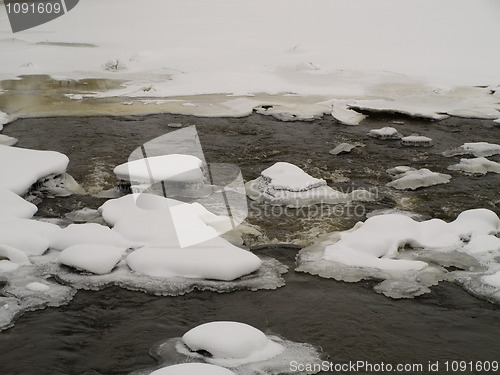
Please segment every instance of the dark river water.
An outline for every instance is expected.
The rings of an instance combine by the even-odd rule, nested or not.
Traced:
[[[338,282],[292,271],[298,248],[284,245],[255,247],[255,253],[273,256],[291,268],[285,276],[286,286],[273,291],[241,291],[230,293],[194,292],[178,297],[158,297],[113,287],[97,292],[79,291],[69,305],[26,313],[18,319],[14,327],[0,334],[0,375],[40,374],[122,374],[156,365],[148,350],[157,341],[180,336],[195,325],[215,320],[233,320],[248,323],[267,333],[276,334],[290,340],[311,343],[322,350],[323,358],[335,363],[364,360],[374,363],[410,364],[440,361],[438,372],[423,371],[418,373],[446,374],[443,363],[448,360],[485,361],[500,360],[500,307],[471,296],[454,284],[443,283],[433,288],[432,293],[412,300],[392,300],[374,292],[370,281],[352,284]],[[327,118],[310,122],[282,122],[269,117],[254,115],[242,118],[202,118],[172,115],[152,115],[143,117],[72,117],[23,119],[6,126],[3,133],[20,139],[19,147],[54,150],[64,153],[70,157],[69,173],[88,190],[111,188],[117,183],[112,168],[126,161],[130,153],[144,142],[174,130],[166,126],[169,122],[196,125],[207,161],[213,163],[234,163],[241,169],[245,180],[256,178],[262,170],[280,160],[296,164],[314,176],[325,178],[330,185],[345,191],[356,187],[376,188],[379,201],[362,205],[363,210],[322,217],[305,217],[299,213],[279,217],[250,214],[248,222],[259,226],[266,237],[276,243],[309,243],[319,233],[349,228],[369,211],[382,208],[402,207],[423,215],[452,220],[464,209],[484,207],[499,213],[500,175],[491,174],[481,177],[471,177],[445,169],[460,158],[444,158],[440,153],[465,142],[484,141],[500,143],[499,127],[490,121],[451,118],[438,123],[399,117],[370,117],[357,127],[342,126]],[[451,183],[409,192],[397,192],[384,186],[390,179],[385,170],[398,165],[408,165],[453,175]],[[74,196],[67,198],[46,199],[39,206],[39,216],[60,217],[75,209],[86,207],[96,208],[105,200],[87,196]],[[397,141],[381,141],[366,136],[367,130],[392,125],[406,135],[418,133],[434,139],[434,148],[405,148]],[[340,142],[362,142],[365,146],[345,155],[333,156],[327,152]],[[394,120],[404,121],[404,125],[392,124]]]

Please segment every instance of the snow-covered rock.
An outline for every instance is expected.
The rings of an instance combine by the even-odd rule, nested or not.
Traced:
[[[262,263],[260,259],[252,253],[237,247],[220,238],[216,238],[204,243],[183,248],[167,247],[144,247],[134,251],[126,258],[127,263],[132,270],[138,273],[154,277],[168,278],[177,277],[231,281],[258,270]]]
[[[24,218],[28,219],[32,217],[37,211],[37,207],[31,203],[23,199],[16,194],[11,191],[4,188],[0,188],[0,217],[11,217]]]
[[[70,246],[61,252],[58,257],[58,262],[67,266],[100,275],[110,273],[113,269],[121,260],[127,248],[113,246],[90,244],[80,244],[78,245]]]
[[[58,250],[63,250],[71,246],[82,244],[94,244],[118,247],[127,247],[131,244],[124,240],[122,236],[108,227],[94,223],[87,223],[85,224],[72,224],[56,233],[52,238],[51,247]]]
[[[422,187],[426,187],[441,184],[447,183],[451,180],[451,176],[449,175],[431,171],[425,168],[417,170],[409,170],[405,172],[398,174],[393,177],[393,180],[385,185],[391,187],[401,190],[408,190],[406,189],[414,190]]]
[[[61,228],[54,224],[34,220],[24,219],[2,219],[0,216],[0,242],[11,246],[21,250],[28,255],[42,255],[49,247],[52,241],[52,239]]]
[[[402,135],[398,132],[398,130],[392,127],[382,127],[384,128],[370,130],[368,134],[370,137],[382,139],[401,139]]]
[[[402,137],[401,139],[401,143],[403,146],[416,147],[429,147],[433,146],[433,141],[431,138],[423,136],[417,135],[409,135],[411,136]]]
[[[274,205],[285,205],[291,207],[300,207],[323,203],[331,204],[344,203],[354,200],[373,200],[372,194],[365,190],[356,190],[348,194],[337,191],[327,185],[325,180],[312,177],[295,165],[287,162],[279,162],[261,172],[261,176],[246,183],[247,195],[254,200],[263,200]]]
[[[0,187],[8,189],[19,195],[26,193],[32,185],[42,178],[54,174],[60,174],[64,173],[70,160],[64,155],[58,152],[50,151],[40,151],[0,145],[0,160],[9,160],[0,164]]]
[[[243,323],[226,321],[217,321],[203,324],[192,329],[182,336],[182,341],[188,349],[187,353],[184,347],[180,346],[178,348],[181,352],[195,356],[206,357],[209,362],[215,364],[230,367],[237,367],[250,362],[259,362],[267,360],[280,354],[286,349],[283,346],[271,340],[261,331],[249,325]]]
[[[465,159],[461,159],[460,163],[452,165],[448,167],[449,170],[453,170],[460,171],[466,174],[471,175],[484,175],[489,172],[500,173],[500,163],[495,162],[488,159],[484,157],[477,157],[479,158]]]
[[[154,371],[149,375],[235,375],[235,373],[226,368],[209,364],[195,363],[185,363],[169,366]]]
[[[204,180],[204,174],[202,168],[202,160],[193,155],[173,154],[168,155],[154,156],[136,160],[130,161],[115,167],[114,172],[119,179],[131,182],[133,192],[141,192],[157,183],[163,182],[163,186],[166,190],[166,194],[172,195],[178,190],[189,188],[193,189],[202,187]]]
[[[476,157],[486,157],[495,155],[500,153],[500,145],[486,142],[474,142],[470,143],[466,143],[456,148],[443,152],[443,156],[450,157],[460,155],[472,155]]]

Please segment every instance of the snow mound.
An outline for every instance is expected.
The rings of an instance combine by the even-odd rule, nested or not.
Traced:
[[[81,244],[68,247],[60,253],[58,260],[61,264],[81,270],[90,272],[101,275],[110,273],[115,266],[120,262],[126,250],[127,249],[110,246],[91,244]]]
[[[93,223],[87,223],[85,224],[72,224],[56,233],[52,238],[51,247],[58,250],[63,250],[71,246],[82,244],[91,244],[120,247],[128,247],[129,243],[122,238],[120,234],[115,231],[112,231],[109,227]]]
[[[150,375],[198,375],[235,375],[235,373],[225,368],[213,365],[208,364],[196,363],[184,364],[174,365],[162,368],[151,373]]]
[[[494,212],[486,209],[475,209],[462,212],[453,222],[447,223],[438,219],[434,219],[418,222],[407,216],[396,214],[373,216],[363,222],[357,223],[350,231],[330,233],[321,238],[314,244],[299,253],[297,271],[307,272],[329,278],[351,282],[372,278],[385,280],[374,289],[392,298],[407,298],[430,292],[429,287],[436,284],[441,280],[456,281],[466,289],[476,294],[500,303],[500,298],[492,297],[493,293],[482,293],[481,277],[499,269],[500,242],[496,236],[500,231],[500,220]],[[447,266],[461,268],[456,271],[446,271]],[[470,287],[470,280],[474,280],[480,286]]]
[[[182,340],[185,346],[178,345],[178,350],[189,356],[202,357],[200,358],[208,357],[209,362],[215,364],[230,367],[236,367],[247,363],[264,361],[276,356],[284,351],[284,347],[268,338],[263,332],[249,325],[237,322],[220,321],[203,324],[192,329],[183,335]]]
[[[28,255],[42,255],[50,246],[52,239],[61,228],[54,224],[34,220],[13,218],[14,219],[0,219],[0,242],[11,246],[21,250]]]
[[[410,136],[402,137],[401,139],[401,143],[403,146],[416,147],[429,147],[433,146],[433,142],[431,138],[423,136],[416,135],[412,135]]]
[[[332,204],[345,203],[355,200],[373,200],[372,194],[365,190],[356,190],[348,194],[337,191],[327,185],[325,180],[315,178],[309,175],[296,165],[285,162],[279,162],[261,172],[261,176],[254,180],[247,182],[245,186],[249,197],[254,200],[262,200],[270,203],[274,205],[285,205],[289,207],[300,207],[323,203]]]
[[[4,188],[0,188],[0,217],[13,217],[29,219],[37,212],[37,207],[31,203],[23,199],[16,194],[11,191]]]
[[[398,132],[398,130],[392,127],[382,127],[384,128],[370,130],[368,134],[370,137],[382,139],[401,139],[402,135]]]
[[[475,142],[471,143],[466,143],[454,149],[443,152],[443,156],[450,157],[458,155],[472,155],[476,157],[486,157],[495,155],[500,153],[500,145],[484,142]]]
[[[16,143],[17,145],[18,140],[15,138],[0,134],[0,145],[9,146],[14,146]],[[0,126],[0,131],[1,129],[1,124]]]
[[[426,187],[440,184],[449,183],[451,179],[450,175],[430,171],[429,169],[424,168],[419,170],[408,170],[393,177],[393,181],[386,184],[386,186],[395,188],[399,190],[408,190],[406,189],[414,190],[422,187]],[[397,173],[397,169],[391,168],[393,169],[387,170],[388,173]],[[406,168],[402,168],[399,170],[403,170]]]
[[[17,249],[13,247],[4,244],[0,244],[0,258],[7,258],[1,262],[5,262],[7,261],[10,263],[3,263],[0,266],[0,272],[8,272],[12,271],[16,269],[21,265],[27,265],[31,264],[31,263],[28,257],[24,252]]]
[[[131,269],[138,273],[155,277],[172,277],[179,276],[187,278],[220,280],[231,281],[258,270],[263,262],[251,252],[241,249],[220,238],[214,240],[184,248],[150,247],[144,247],[133,252],[127,257],[127,263]]]
[[[211,322],[196,327],[189,331],[181,338],[172,338],[158,342],[150,350],[151,355],[163,366],[178,363],[201,361],[230,368],[237,375],[259,375],[296,374],[290,367],[291,362],[314,364],[321,364],[320,352],[310,344],[293,342],[273,335],[265,335],[259,330],[249,325],[235,322]],[[317,372],[311,371],[305,371],[300,374],[312,374]]]
[[[479,158],[465,159],[461,159],[459,163],[448,167],[449,170],[453,170],[460,171],[466,174],[471,175],[484,175],[489,172],[500,173],[500,163],[495,162],[488,159],[484,157],[477,157]]]
[[[70,160],[64,155],[58,152],[50,151],[41,151],[0,145],[0,160],[8,160],[8,162],[4,162],[0,164],[0,175],[2,178],[0,181],[0,187],[8,189],[19,195],[26,193],[32,185],[42,178],[52,174],[60,174],[64,173]]]

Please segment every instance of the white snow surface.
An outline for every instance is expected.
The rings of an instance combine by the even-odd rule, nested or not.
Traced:
[[[16,138],[0,134],[0,145],[8,146],[12,146],[16,144],[18,141]],[[2,127],[0,124],[0,129],[1,131]]]
[[[29,219],[37,212],[37,207],[33,204],[27,201],[20,197],[16,194],[11,191],[4,188],[0,188],[0,217],[13,217]]]
[[[0,163],[0,188],[5,188],[19,195],[26,193],[31,186],[40,179],[52,174],[59,174],[64,173],[69,162],[68,157],[58,152],[52,151],[41,151],[0,145],[0,160],[9,161]]]
[[[110,273],[115,266],[119,263],[127,248],[121,248],[113,246],[92,244],[80,244],[68,247],[59,254],[58,261],[63,264],[78,269],[94,273],[100,275]]]
[[[317,103],[334,98],[350,98],[366,108],[394,108],[402,112],[436,118],[446,117],[443,113],[498,118],[497,101],[488,91],[500,82],[498,64],[500,53],[495,43],[500,37],[497,22],[500,6],[497,0],[444,0],[437,2],[430,0],[352,0],[279,0],[271,2],[263,0],[172,0],[144,0],[139,4],[131,0],[85,0],[65,15],[45,24],[13,35],[5,12],[0,12],[0,55],[10,57],[2,62],[1,80],[28,74],[48,74],[58,78],[75,79],[88,77],[126,79],[125,87],[100,94],[104,96],[165,97],[220,93],[243,95],[254,93],[291,93],[302,96],[323,95]],[[460,86],[468,86],[471,91],[464,91]],[[237,109],[231,109],[232,113],[242,113]],[[485,89],[472,86],[489,86]],[[70,93],[82,96],[82,92]],[[253,104],[245,112],[251,111]]]
[[[10,122],[9,116],[5,113],[1,111],[0,112],[0,132],[3,128],[3,125],[8,124],[6,123]]]
[[[2,218],[0,215],[0,243],[12,246],[24,252],[29,255],[42,255],[51,245],[52,239],[61,228],[54,224],[35,220],[14,218]]]
[[[485,276],[482,278],[484,282],[496,288],[500,289],[500,271],[499,271],[494,274],[489,275]]]
[[[466,159],[464,158],[460,160],[460,163],[452,165],[447,168],[450,170],[457,170],[469,175],[484,175],[489,172],[500,173],[500,163],[495,162],[488,159],[484,157],[477,157],[479,158]]]
[[[209,241],[183,248],[175,247],[144,247],[130,253],[126,260],[130,268],[137,273],[155,277],[167,278],[178,277],[231,281],[258,270],[262,263],[256,255],[233,245],[221,238],[216,238]]]
[[[226,368],[209,364],[195,363],[185,363],[169,366],[154,371],[149,375],[235,375],[235,373]]]
[[[153,184],[162,181],[184,182],[186,183],[199,182],[203,180],[202,164],[202,160],[192,155],[172,154],[168,155],[155,156],[128,162],[115,167],[114,172],[119,179],[123,179],[129,181],[140,182]]]
[[[403,173],[397,174],[393,177],[393,180],[385,185],[391,187],[401,190],[408,190],[406,189],[414,190],[422,187],[426,187],[441,184],[447,183],[451,180],[451,176],[449,175],[431,171],[425,168],[417,170],[409,170]],[[389,170],[396,172],[395,168]]]
[[[247,324],[229,321],[219,321],[202,324],[192,329],[182,336],[182,342],[190,349],[187,351],[181,346],[177,349],[184,350],[188,356],[190,351],[193,352],[203,350],[208,352],[213,356],[208,359],[211,363],[228,367],[237,367],[244,364],[252,362],[259,362],[267,360],[280,354],[286,349],[283,346],[271,340],[261,331]]]

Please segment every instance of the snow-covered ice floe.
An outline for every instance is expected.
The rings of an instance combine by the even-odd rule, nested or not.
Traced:
[[[297,166],[293,164],[285,162],[279,162],[261,172],[259,177],[246,183],[247,195],[254,200],[260,200],[275,205],[284,205],[290,207],[297,207],[310,206],[316,204],[332,204],[347,203],[354,200],[368,201],[374,199],[372,194],[366,190],[355,190],[350,193],[343,193],[328,186],[325,180],[312,177]]]
[[[172,338],[158,342],[150,350],[150,354],[163,366],[186,362],[191,363],[207,363],[228,368],[236,374],[241,375],[267,375],[292,374],[289,363],[294,360],[300,363],[321,363],[319,351],[310,344],[293,342],[274,335],[267,335],[253,326],[239,322],[225,321],[216,321],[203,324],[193,328],[179,338]],[[312,374],[316,372],[304,372],[304,374]]]
[[[486,142],[473,142],[469,143],[466,143],[456,148],[442,152],[443,156],[450,157],[460,155],[472,155],[476,157],[487,157],[495,155],[500,154],[500,145]]]
[[[453,170],[460,171],[468,175],[484,175],[489,172],[500,173],[500,163],[495,162],[488,159],[484,157],[477,157],[479,158],[464,159],[466,158],[460,159],[460,163],[452,165],[448,167],[449,170]]]
[[[433,146],[433,142],[431,138],[425,136],[417,135],[409,135],[411,136],[402,137],[401,139],[401,143],[403,146],[412,147],[429,147]]]
[[[414,190],[419,188],[432,186],[435,185],[449,183],[451,179],[450,175],[440,173],[431,171],[428,169],[424,168],[417,170],[413,168],[404,166],[401,166],[389,169],[386,171],[392,175],[393,180],[385,185],[400,190]]]
[[[382,127],[384,128],[370,130],[368,134],[370,137],[382,139],[401,139],[402,135],[400,134],[396,128],[390,127]]]
[[[355,282],[365,279],[379,279],[384,280],[375,287],[376,291],[392,298],[409,298],[430,292],[429,288],[442,280],[455,281],[474,294],[500,304],[500,288],[495,285],[496,274],[500,269],[500,239],[497,237],[500,231],[500,220],[494,212],[486,209],[474,209],[462,212],[453,222],[447,223],[438,219],[434,219],[418,222],[407,216],[398,214],[390,214],[371,217],[364,222],[359,222],[350,230],[343,232],[334,232],[323,236],[314,244],[300,251],[296,271],[306,272],[328,278],[350,282]],[[455,267],[459,270],[447,270],[446,267]]]

